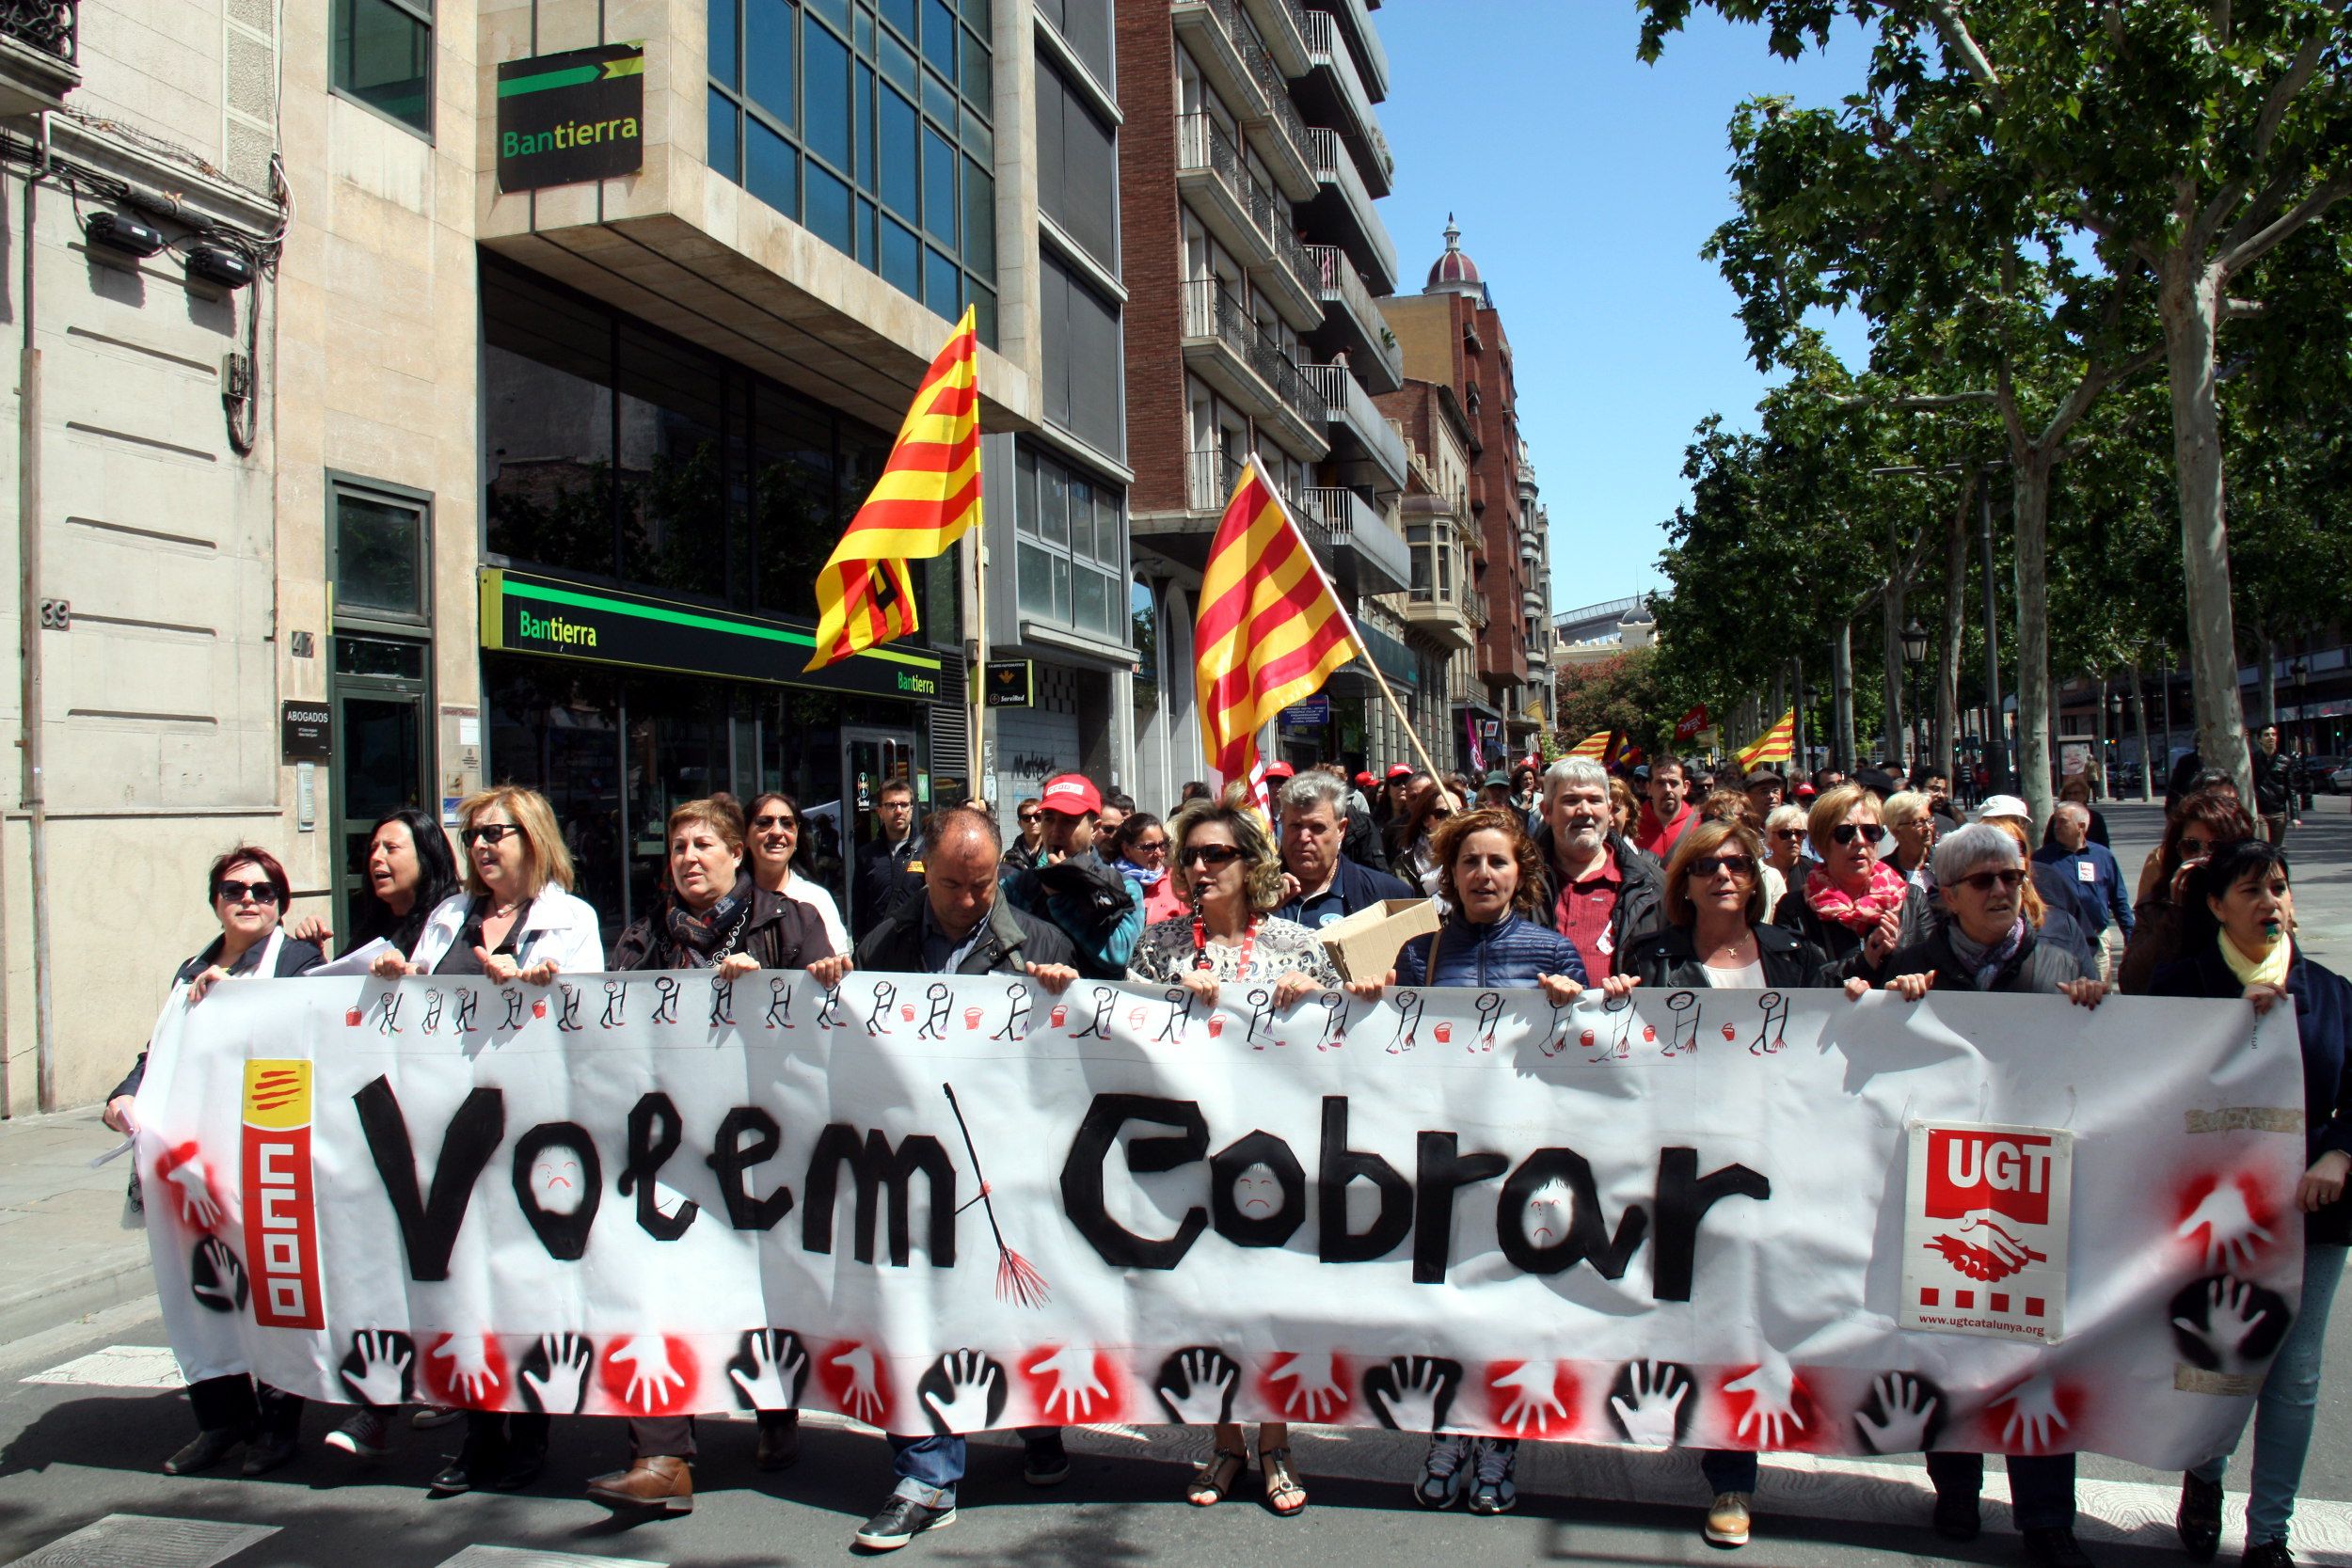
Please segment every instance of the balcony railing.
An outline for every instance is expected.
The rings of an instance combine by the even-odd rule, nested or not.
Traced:
[[[1295,166],[1312,180],[1309,130],[1292,100],[1288,83],[1264,47],[1254,40],[1244,38],[1240,42],[1243,60],[1264,100],[1265,118]]]
[[[1406,451],[1399,430],[1386,419],[1346,365],[1304,365],[1300,369],[1329,406],[1334,422],[1344,419],[1398,490],[1405,487],[1408,477]]]
[[[1375,103],[1388,96],[1390,69],[1383,43],[1361,0],[1318,0],[1318,8],[1331,10],[1346,28],[1357,46]]]
[[[1251,0],[1252,9],[1261,18],[1262,31],[1278,38],[1285,58],[1303,58],[1303,40],[1306,12],[1298,0]]]
[[[1365,343],[1378,354],[1388,370],[1391,385],[1400,384],[1403,376],[1402,346],[1395,342],[1366,284],[1343,249],[1329,245],[1309,245],[1304,247],[1314,269],[1313,275],[1327,302],[1335,300],[1355,318]]]
[[[1372,107],[1373,99],[1357,70],[1353,56],[1328,11],[1315,10],[1307,13],[1305,35],[1310,61],[1331,71],[1338,82],[1341,98],[1377,166],[1377,180],[1384,195],[1393,176],[1393,158]]]
[[[1329,414],[1327,404],[1300,373],[1297,366],[1272,338],[1262,331],[1218,278],[1188,279],[1184,292],[1184,333],[1188,338],[1216,340],[1239,358],[1288,411],[1319,434]]]
[[[1339,552],[1344,572],[1362,592],[1376,594],[1406,590],[1410,581],[1410,558],[1405,541],[1369,502],[1355,491],[1338,487],[1318,487],[1306,490],[1307,500],[1325,521],[1334,551]]]
[[[1466,616],[1476,628],[1483,631],[1490,625],[1490,619],[1486,599],[1484,592],[1472,590],[1465,593],[1461,601]]]
[[[1221,512],[1230,499],[1240,471],[1240,463],[1220,450],[1198,450],[1187,453],[1187,486],[1189,510],[1196,512]]]
[[[1233,88],[1240,101],[1233,106],[1245,113],[1255,113],[1262,107],[1250,100],[1264,87],[1249,73],[1241,50],[1249,35],[1244,26],[1234,0],[1176,0],[1175,21],[1197,24],[1203,15],[1210,19],[1214,41],[1209,45],[1211,54],[1221,54],[1225,58],[1206,61],[1222,86]]]
[[[78,34],[78,0],[0,0],[0,32],[54,56],[69,65],[77,64]]]
[[[1251,183],[1238,150],[1223,128],[1208,114],[1191,114],[1178,117],[1180,172],[1212,172],[1238,208],[1246,212],[1250,209]]]
[[[1318,179],[1335,186],[1350,210],[1384,280],[1392,280],[1397,277],[1399,264],[1394,244],[1374,206],[1374,199],[1338,134],[1327,128],[1311,127],[1309,132],[1311,154]]]

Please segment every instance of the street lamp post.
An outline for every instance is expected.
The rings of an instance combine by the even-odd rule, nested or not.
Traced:
[[[1924,750],[1922,743],[1923,718],[1916,693],[1917,674],[1927,657],[1930,636],[1914,616],[1899,634],[1906,669],[1906,697],[1911,705],[1913,726],[1912,758],[1915,765]]]

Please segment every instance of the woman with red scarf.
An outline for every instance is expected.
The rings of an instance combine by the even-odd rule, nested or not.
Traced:
[[[1773,924],[1821,948],[1833,960],[1845,961],[1857,956],[1871,969],[1896,949],[1907,923],[1915,926],[1926,920],[1926,895],[1881,855],[1892,851],[1892,834],[1883,822],[1876,798],[1860,785],[1849,784],[1824,792],[1811,805],[1807,824],[1815,863],[1781,901]]]

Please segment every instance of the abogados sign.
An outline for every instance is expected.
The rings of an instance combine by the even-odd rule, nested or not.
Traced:
[[[643,163],[644,46],[618,42],[502,63],[499,68],[497,116],[497,175],[501,191],[508,194],[612,178],[637,172]]]

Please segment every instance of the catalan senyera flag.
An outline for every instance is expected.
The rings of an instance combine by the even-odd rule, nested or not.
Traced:
[[[982,480],[977,410],[976,311],[969,307],[924,376],[902,422],[882,472],[822,568],[815,585],[820,616],[808,673],[916,630],[918,609],[907,561],[940,556],[981,520]]]
[[[1571,756],[1583,757],[1606,764],[1616,731],[1603,730],[1587,736],[1566,753]]]
[[[1257,733],[1283,708],[1314,693],[1361,648],[1352,623],[1254,452],[1243,467],[1205,561],[1195,635],[1197,692],[1206,759],[1227,783],[1248,779],[1255,788],[1260,771]]]
[[[1744,772],[1768,763],[1786,764],[1793,760],[1794,711],[1793,705],[1756,742],[1737,753],[1737,766]]]

